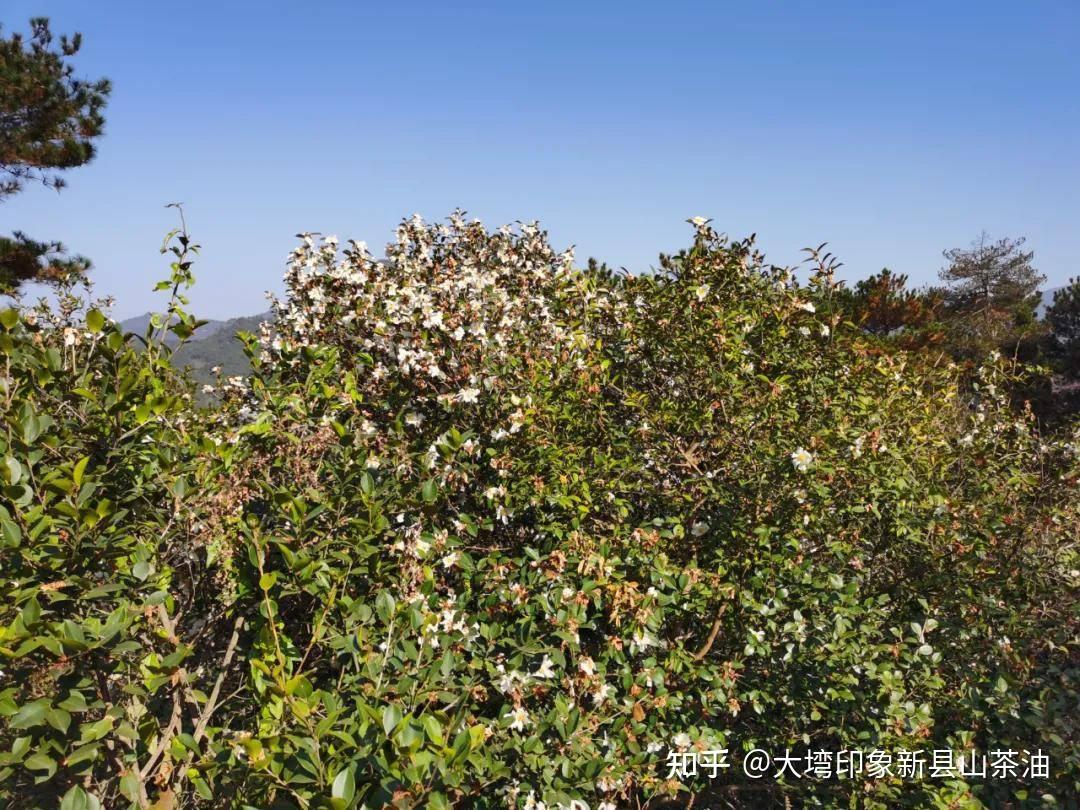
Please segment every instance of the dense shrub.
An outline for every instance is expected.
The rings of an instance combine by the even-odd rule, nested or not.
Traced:
[[[69,806],[145,804],[272,807],[631,806],[668,797],[718,805],[998,806],[1006,801],[1069,801],[1078,792],[1076,547],[1080,517],[1078,435],[1042,436],[1032,415],[1009,400],[1022,372],[998,358],[972,376],[921,355],[884,351],[826,312],[835,287],[825,264],[805,287],[764,261],[751,242],[730,242],[696,219],[694,243],[651,276],[619,277],[554,252],[535,224],[492,232],[455,214],[445,226],[406,220],[379,263],[359,244],[307,237],[291,257],[286,294],[260,337],[247,336],[254,371],[249,380],[221,380],[214,409],[198,411],[157,350],[135,352],[99,314],[75,328],[5,312],[0,347],[7,357],[3,589],[0,793],[13,807],[64,794]],[[666,753],[694,747],[744,749],[1041,749],[1051,757],[1049,780],[748,780],[736,766],[713,779],[668,779]],[[46,411],[55,415],[29,434],[24,424]]]

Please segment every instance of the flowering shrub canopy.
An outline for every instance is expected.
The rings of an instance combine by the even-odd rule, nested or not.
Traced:
[[[93,807],[160,802],[268,807],[624,806],[671,797],[783,806],[786,800],[830,806],[980,806],[1046,795],[1065,801],[1077,788],[1078,435],[1041,436],[1032,415],[1008,400],[1018,372],[996,357],[973,374],[921,354],[885,353],[829,312],[834,283],[826,260],[805,288],[766,262],[749,241],[729,241],[697,218],[692,246],[646,277],[577,269],[533,224],[492,232],[456,213],[444,226],[408,219],[380,262],[361,244],[304,236],[286,271],[287,292],[261,336],[246,337],[255,370],[250,379],[222,381],[214,409],[197,410],[163,358],[164,346],[137,353],[96,310],[54,325],[8,310],[0,343],[6,358],[3,606],[0,610],[0,796],[45,795]],[[669,777],[666,754],[695,749],[1040,749],[1050,753],[1051,777],[1044,781],[748,780],[734,769],[715,779]]]

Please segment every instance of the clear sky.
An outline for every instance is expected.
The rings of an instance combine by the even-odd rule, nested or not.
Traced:
[[[278,290],[286,256],[302,229],[365,240],[379,253],[399,219],[415,212],[437,220],[459,206],[491,225],[536,218],[549,229],[553,243],[634,271],[648,270],[659,254],[689,242],[689,216],[706,215],[732,235],[755,233],[772,262],[794,263],[805,245],[828,241],[853,279],[888,266],[921,283],[935,279],[943,248],[966,245],[984,228],[993,236],[1026,236],[1051,287],[1080,272],[1080,2],[944,2],[512,2],[149,2],[2,0],[0,14],[5,30],[24,29],[30,15],[49,15],[57,32],[82,31],[85,45],[76,62],[80,75],[112,78],[114,87],[97,161],[68,175],[63,193],[34,188],[0,206],[0,230],[23,229],[36,238],[59,238],[94,261],[97,292],[116,295],[118,318],[154,307],[150,286],[165,265],[157,250],[175,215],[162,206],[181,200],[204,254],[196,269],[195,310],[211,318],[265,310],[264,290]]]

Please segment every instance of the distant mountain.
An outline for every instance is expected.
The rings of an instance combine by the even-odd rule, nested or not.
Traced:
[[[211,369],[220,365],[224,376],[246,376],[250,371],[250,365],[243,351],[242,344],[236,336],[237,332],[248,332],[258,334],[260,323],[268,319],[271,313],[262,314],[215,322],[215,328],[202,336],[203,329],[209,326],[199,328],[193,338],[179,349],[174,356],[174,363],[190,369],[194,378],[200,382],[211,381],[214,376]]]
[[[225,376],[243,376],[249,373],[250,367],[236,334],[240,331],[258,333],[260,323],[271,318],[270,311],[259,314],[225,320],[211,320],[198,328],[192,338],[177,351],[173,358],[176,365],[190,369],[194,379],[200,383],[212,382],[215,376],[211,370],[216,366],[220,366]],[[147,313],[119,322],[123,330],[144,336],[152,314]]]
[[[220,320],[208,319],[206,323],[200,327],[190,340],[194,342],[205,340],[216,335],[224,329],[231,328],[233,324],[242,322],[247,323],[254,320],[256,325],[262,320],[268,319],[272,313],[267,312],[252,316],[234,318],[227,320]],[[121,321],[119,325],[125,331],[144,336],[153,314],[150,312]],[[241,330],[246,327],[236,327]]]

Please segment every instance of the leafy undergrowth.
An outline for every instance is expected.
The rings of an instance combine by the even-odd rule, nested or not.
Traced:
[[[177,233],[168,319],[137,348],[99,310],[65,297],[60,308],[2,312],[4,489],[0,517],[0,805],[69,807],[628,807],[697,798],[698,806],[952,807],[1068,803],[1078,795],[1078,432],[1042,436],[1032,415],[1009,401],[1025,371],[993,356],[974,375],[927,354],[887,350],[828,312],[835,284],[826,260],[805,287],[765,261],[750,241],[731,242],[696,220],[693,245],[642,278],[579,269],[532,224],[492,232],[455,214],[445,226],[407,220],[378,263],[361,244],[304,238],[263,336],[246,336],[252,377],[220,381],[213,408],[200,408],[169,362],[168,330],[183,341],[197,325],[182,309],[194,245]],[[668,778],[667,753],[697,749],[752,750],[1040,750],[1050,757],[1046,779],[749,779],[736,767],[710,778]]]

